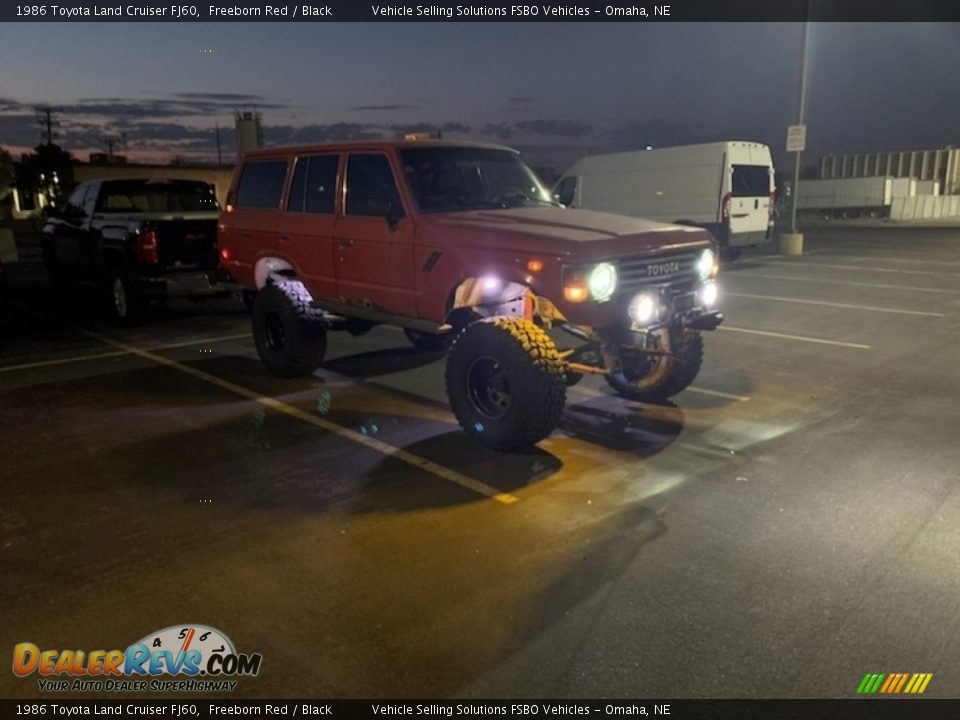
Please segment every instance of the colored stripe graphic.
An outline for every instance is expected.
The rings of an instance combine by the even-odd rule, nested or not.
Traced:
[[[933,677],[933,673],[866,673],[855,691],[859,694],[923,694]]]

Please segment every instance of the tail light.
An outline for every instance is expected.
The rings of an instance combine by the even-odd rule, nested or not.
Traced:
[[[721,222],[729,223],[732,198],[732,193],[727,192],[723,197],[721,207]]]
[[[220,256],[223,261],[229,261],[231,257],[231,254],[228,248],[225,247],[220,249]]]
[[[768,218],[768,222],[772,224],[775,220],[775,212],[774,208],[777,194],[776,190],[775,190],[769,194]]]
[[[138,236],[137,247],[140,261],[146,264],[159,264],[158,245],[158,238],[155,230],[149,230],[141,231]]]

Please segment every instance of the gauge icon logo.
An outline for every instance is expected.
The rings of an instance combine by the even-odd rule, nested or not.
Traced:
[[[126,649],[124,667],[125,673],[129,675],[222,675],[258,675],[261,658],[259,653],[249,654],[238,653],[232,641],[223,633],[215,628],[200,624],[184,624],[167,627],[149,634]]]

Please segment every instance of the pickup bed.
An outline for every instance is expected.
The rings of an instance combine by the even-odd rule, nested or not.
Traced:
[[[208,296],[230,291],[218,269],[216,234],[219,208],[213,186],[199,181],[128,179],[124,180],[93,180],[82,183],[71,194],[64,207],[49,213],[42,231],[43,260],[50,279],[57,286],[68,287],[77,281],[93,282],[109,291],[114,319],[123,325],[140,320],[147,303],[173,296]]]

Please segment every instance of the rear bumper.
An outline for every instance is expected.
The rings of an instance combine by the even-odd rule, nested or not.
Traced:
[[[140,284],[145,296],[149,299],[160,300],[172,297],[207,297],[221,295],[234,292],[239,288],[223,270],[211,270],[209,271],[186,271],[166,274],[154,277],[141,277]]]

